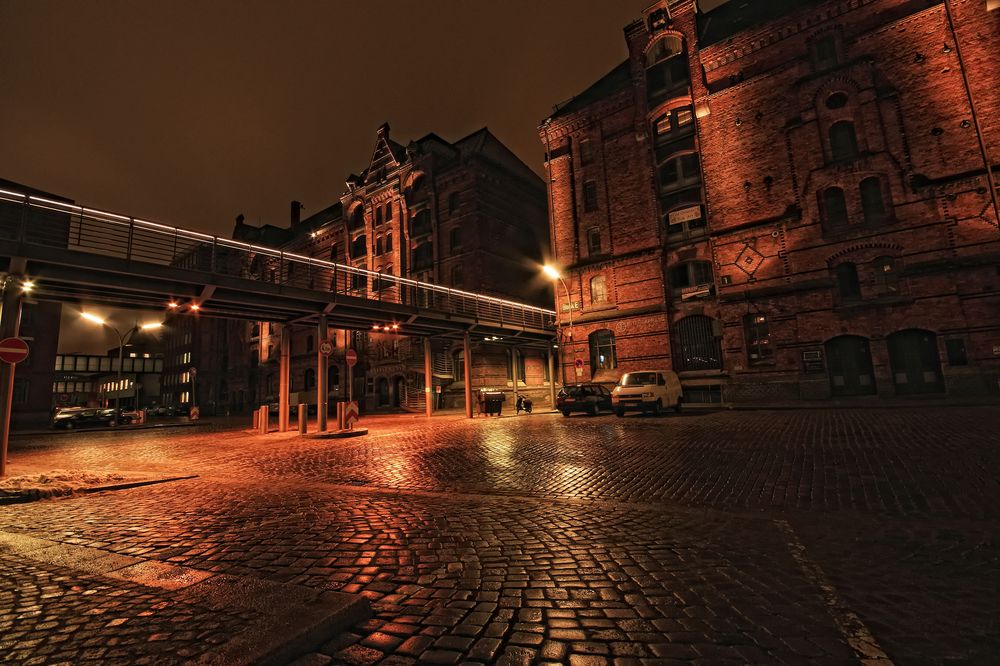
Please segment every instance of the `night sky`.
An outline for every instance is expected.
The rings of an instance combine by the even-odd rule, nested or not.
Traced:
[[[244,213],[249,221],[287,225],[289,200],[302,200],[306,216],[334,202],[344,190],[345,176],[367,166],[377,126],[388,120],[394,139],[404,144],[431,131],[453,141],[485,125],[540,174],[542,153],[536,127],[556,104],[583,90],[627,56],[623,30],[652,0],[506,0],[502,3],[447,0],[366,3],[233,1],[148,3],[0,0],[0,176],[97,207],[229,236],[235,215]]]

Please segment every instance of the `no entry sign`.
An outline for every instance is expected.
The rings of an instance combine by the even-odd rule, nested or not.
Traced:
[[[348,349],[345,355],[345,359],[348,366],[353,368],[357,362],[357,352],[353,349]]]
[[[11,364],[15,364],[24,360],[27,358],[29,349],[27,343],[22,339],[13,337],[0,340],[0,361]]]

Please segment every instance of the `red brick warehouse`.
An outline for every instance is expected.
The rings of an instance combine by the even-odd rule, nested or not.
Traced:
[[[739,401],[805,399],[863,395],[976,394],[999,391],[1000,365],[1000,247],[994,183],[986,169],[1000,150],[1000,85],[993,62],[1000,49],[1000,13],[986,0],[767,1],[731,3],[701,14],[691,0],[657,3],[624,30],[630,57],[582,93],[558,107],[539,129],[546,150],[554,260],[563,268],[572,298],[556,292],[563,331],[573,310],[573,354],[585,359],[584,378],[611,382],[630,368],[671,367],[680,373],[689,401]]]

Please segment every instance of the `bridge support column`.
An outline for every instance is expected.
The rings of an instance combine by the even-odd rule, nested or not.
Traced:
[[[556,409],[556,376],[554,370],[554,355],[550,348],[547,352],[547,358],[549,381],[551,409]]]
[[[519,352],[516,347],[511,347],[510,352],[511,368],[512,386],[513,406],[515,410],[515,417],[517,414],[516,408],[518,397],[518,372]]]
[[[14,273],[14,271],[20,272],[24,270],[24,259],[11,258],[11,270],[3,284],[2,309],[0,313],[0,339],[18,336],[21,311],[21,284],[23,276]],[[15,364],[0,362],[0,478],[6,477],[8,443],[10,431]]]
[[[317,430],[321,433],[327,431],[328,403],[328,367],[329,357],[322,352],[322,343],[328,339],[328,328],[326,315],[320,315],[318,326],[316,348],[317,352]]]
[[[434,395],[433,390],[433,379],[432,354],[431,341],[429,337],[423,338],[424,366],[424,374],[425,380],[424,384],[425,406],[425,413],[427,417],[432,416]]]
[[[281,329],[280,346],[279,385],[279,432],[288,432],[290,412],[289,408],[290,388],[290,360],[291,330],[289,324],[283,324]]]
[[[465,387],[464,391],[465,397],[466,414],[467,418],[473,418],[472,386],[471,359],[471,346],[469,333],[466,331],[463,335],[463,356]]]

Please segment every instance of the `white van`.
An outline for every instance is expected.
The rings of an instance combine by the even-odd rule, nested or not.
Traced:
[[[659,371],[637,371],[624,374],[612,392],[612,406],[617,416],[623,416],[628,411],[637,411],[650,412],[659,416],[664,408],[671,407],[676,411],[680,411],[683,399],[680,381],[676,373],[670,370]]]

